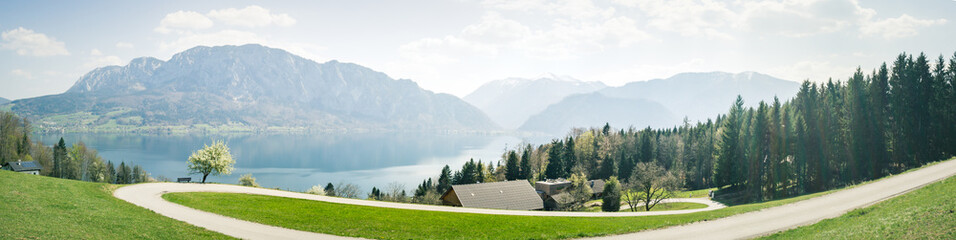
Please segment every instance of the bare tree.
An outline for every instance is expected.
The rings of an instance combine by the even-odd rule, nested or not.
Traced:
[[[405,189],[405,185],[397,182],[389,183],[386,189],[386,193],[385,200],[395,202],[407,202],[408,200]]]
[[[359,198],[359,190],[358,186],[350,183],[344,184],[346,183],[339,183],[338,187],[336,188],[335,189],[335,196],[347,198]]]
[[[643,205],[645,211],[649,211],[663,200],[672,197],[672,193],[681,185],[680,180],[672,173],[655,163],[637,163],[629,182],[626,193],[624,197],[632,211],[637,211],[637,207]]]

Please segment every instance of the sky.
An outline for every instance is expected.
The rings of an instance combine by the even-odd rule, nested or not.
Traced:
[[[285,50],[320,63],[332,60],[360,64],[398,79],[409,79],[429,90],[463,97],[486,82],[513,77],[533,78],[548,73],[590,81],[601,81],[612,86],[670,76],[683,72],[735,72],[754,71],[793,81],[822,81],[845,79],[859,66],[866,72],[904,52],[952,58],[956,50],[956,0],[865,1],[849,0],[718,1],[708,0],[582,0],[557,1],[529,0],[373,1],[355,0],[343,1],[0,1],[0,98],[19,99],[61,93],[70,88],[79,77],[96,68],[111,65],[126,65],[131,59],[146,56],[167,60],[174,54],[198,45],[212,46],[256,43]]]

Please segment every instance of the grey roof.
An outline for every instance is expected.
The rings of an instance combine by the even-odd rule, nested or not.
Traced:
[[[561,193],[550,196],[550,198],[559,204],[566,204],[571,203],[575,201],[574,197],[570,194],[566,192]]]
[[[599,194],[603,192],[605,184],[604,180],[597,179],[599,180],[591,180],[587,183],[592,190],[593,195],[594,194]]]
[[[20,161],[17,161],[13,162],[9,162],[2,164],[5,166],[9,166],[13,171],[17,172],[28,171],[32,171],[36,170],[37,171],[41,170],[41,169],[38,164],[37,165],[35,161],[25,161],[27,162]]]
[[[537,194],[535,190],[527,181],[521,180],[512,181],[457,185],[453,185],[451,190],[454,190],[463,207],[521,210],[543,209],[543,201]]]

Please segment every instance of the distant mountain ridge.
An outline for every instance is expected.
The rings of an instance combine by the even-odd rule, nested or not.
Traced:
[[[5,98],[0,97],[0,105],[5,104],[9,102],[11,101]]]
[[[533,115],[541,112],[550,105],[558,102],[570,95],[582,93],[589,93],[608,87],[600,82],[586,82],[566,76],[560,76],[550,73],[532,79],[522,78],[511,78],[493,81],[485,84],[463,98],[466,101],[482,110],[494,121],[506,129],[516,129]]]
[[[498,127],[478,109],[452,95],[435,93],[422,89],[411,80],[395,80],[380,72],[355,64],[332,61],[320,64],[282,50],[253,44],[239,46],[197,47],[176,54],[168,61],[147,57],[134,59],[127,66],[111,66],[96,69],[84,75],[66,93],[14,101],[12,109],[19,114],[38,119],[61,115],[90,114],[95,116],[90,125],[119,124],[146,126],[191,125],[229,125],[302,127],[326,129],[400,129],[492,130]]]
[[[618,128],[636,125],[635,127],[645,127],[650,126],[655,128],[668,127],[678,119],[668,109],[659,103],[652,101],[640,99],[629,99],[609,97],[597,92],[573,95],[547,107],[544,111],[529,118],[519,129],[524,131],[559,134],[568,133],[572,128],[583,127],[594,127],[601,126],[607,123]]]
[[[799,83],[780,79],[767,75],[754,72],[731,73],[721,72],[705,72],[701,73],[681,73],[665,79],[631,82],[619,87],[604,87],[594,86],[590,88],[573,85],[566,85],[559,91],[555,91],[554,96],[565,96],[558,100],[533,102],[542,94],[547,94],[546,87],[536,86],[525,89],[501,86],[519,85],[528,81],[511,81],[503,80],[489,83],[469,95],[465,99],[485,111],[503,126],[510,126],[500,119],[504,117],[529,116],[517,130],[560,134],[564,134],[569,129],[577,127],[599,127],[608,123],[617,128],[638,127],[670,127],[682,124],[685,116],[690,122],[703,121],[714,118],[719,114],[725,114],[738,94],[742,96],[748,106],[754,106],[760,101],[772,101],[775,95],[783,101],[793,97],[799,89]],[[623,108],[612,103],[630,106],[629,108]],[[550,85],[557,85],[553,82],[546,82]],[[513,95],[520,97],[507,97]]]
[[[799,83],[777,78],[767,75],[754,72],[744,72],[735,74],[723,72],[704,72],[700,73],[680,73],[668,78],[628,83],[623,86],[605,89],[600,92],[610,97],[633,99],[645,99],[661,103],[681,118],[686,117],[693,122],[714,118],[719,114],[725,114],[738,95],[742,96],[747,106],[755,106],[761,100],[771,102],[774,96],[778,97],[782,102],[795,96],[799,89]]]

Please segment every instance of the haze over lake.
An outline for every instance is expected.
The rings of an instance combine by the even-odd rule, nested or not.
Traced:
[[[382,188],[393,182],[401,183],[410,191],[423,180],[429,177],[436,178],[443,166],[447,164],[456,169],[471,158],[485,162],[497,162],[506,148],[512,148],[526,140],[511,136],[457,135],[414,133],[324,134],[217,135],[148,135],[126,134],[84,134],[46,135],[35,136],[45,144],[54,145],[62,135],[68,146],[82,140],[87,146],[97,150],[104,159],[112,161],[117,165],[122,161],[141,165],[154,177],[164,176],[174,181],[178,177],[192,177],[194,181],[201,181],[201,174],[188,175],[186,160],[191,153],[214,140],[222,139],[227,142],[236,162],[233,174],[226,176],[210,176],[206,181],[236,184],[240,175],[251,173],[263,187],[303,191],[314,185],[340,182],[357,184],[364,193],[375,187]],[[544,140],[531,140],[533,144]]]

